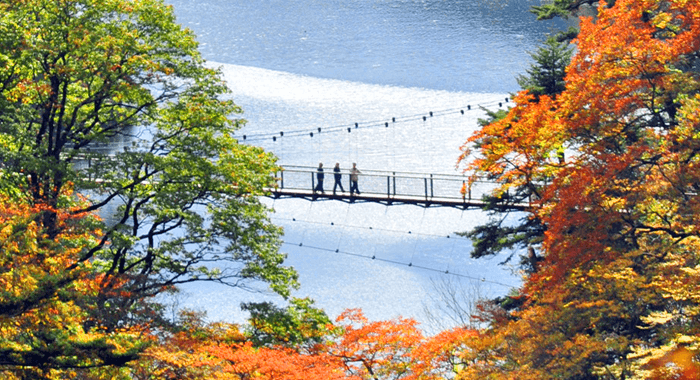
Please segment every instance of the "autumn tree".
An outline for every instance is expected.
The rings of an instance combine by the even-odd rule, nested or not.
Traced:
[[[520,93],[507,117],[480,130],[470,139],[475,155],[470,162],[471,171],[493,175],[501,182],[500,193],[517,186],[539,186],[541,195],[529,212],[546,226],[539,270],[525,278],[522,294],[526,299],[522,307],[504,318],[497,318],[485,334],[488,344],[472,352],[484,366],[476,366],[460,375],[464,378],[571,379],[675,379],[696,377],[699,339],[697,275],[699,239],[697,191],[700,186],[700,174],[697,170],[700,85],[697,62],[700,57],[700,4],[691,1],[617,0],[609,7],[600,7],[597,19],[583,18],[576,43],[577,52],[567,70],[566,89],[556,97],[540,96],[538,102],[529,92]],[[563,161],[559,153],[563,149],[566,153]]]
[[[0,373],[5,378],[53,378],[59,374],[74,373],[82,369],[110,366],[120,366],[136,357],[149,342],[147,325],[137,325],[116,329],[105,325],[94,317],[95,298],[105,290],[104,274],[96,272],[91,262],[80,260],[81,254],[96,244],[101,234],[94,215],[72,212],[81,207],[73,204],[72,194],[64,194],[58,201],[65,209],[50,209],[45,205],[29,203],[26,198],[11,197],[0,192]],[[55,213],[59,234],[50,234],[38,221],[47,210]],[[121,286],[112,284],[106,291],[122,291]]]
[[[443,331],[433,336],[425,337],[414,319],[398,318],[380,321],[371,321],[365,317],[361,310],[350,309],[343,312],[336,320],[335,336],[331,335],[325,349],[331,356],[340,360],[346,374],[350,377],[371,380],[428,380],[449,379],[462,372],[470,364],[465,354],[472,352],[472,348],[479,339],[479,333],[475,330],[464,327],[457,327]]]
[[[275,331],[276,343],[269,339],[261,345],[259,327],[252,331],[230,323],[206,322],[203,314],[187,311],[183,312],[175,330],[157,332],[153,338],[158,342],[149,346],[138,361],[131,362],[127,368],[109,374],[126,375],[125,379],[145,380],[154,378],[203,379],[237,379],[362,380],[385,380],[394,379],[417,380],[435,380],[453,378],[470,364],[465,352],[472,352],[481,340],[477,331],[460,327],[444,331],[432,337],[424,337],[414,320],[399,318],[383,321],[370,321],[358,310],[347,310],[322,330],[325,334],[315,334],[313,339],[292,341],[279,338],[286,336]],[[300,299],[295,308],[304,309],[311,305]]]
[[[534,199],[541,197],[541,187],[533,182],[526,182],[519,186],[513,186],[502,192],[484,197],[486,202],[483,208],[489,215],[489,221],[465,233],[459,233],[471,239],[474,247],[471,255],[476,258],[495,255],[507,250],[512,252],[508,260],[513,256],[515,249],[527,250],[527,255],[522,255],[520,264],[527,272],[535,272],[540,258],[538,252],[546,227],[538,217],[532,215],[522,216],[521,210],[523,205],[528,204]],[[530,101],[537,102],[541,96],[555,97],[564,90],[565,70],[571,59],[572,51],[566,42],[560,42],[553,35],[532,55],[533,62],[526,74],[518,76],[517,81],[523,90],[535,97]],[[504,110],[492,111],[486,110],[487,119],[479,119],[480,127],[485,128],[507,117],[508,112]],[[499,173],[490,172],[485,175],[489,180],[499,180]],[[556,153],[559,159],[564,159],[564,150],[561,146]],[[484,140],[474,141],[477,147],[488,141]]]
[[[414,360],[411,355],[412,351],[424,337],[413,320],[398,319],[390,321],[369,321],[360,310],[352,309],[346,311],[339,316],[337,321],[342,329],[342,333],[330,349],[332,355],[341,359],[347,372],[363,379],[377,380],[382,379],[398,379],[406,377],[410,372],[410,368]]]
[[[510,261],[518,250],[526,250],[526,254],[520,256],[520,266],[527,272],[537,271],[537,263],[540,259],[538,250],[546,229],[541,220],[534,215],[522,216],[521,210],[524,205],[541,196],[540,187],[530,182],[494,194],[485,196],[483,210],[489,214],[489,221],[469,231],[457,233],[471,239],[474,247],[471,256],[477,258],[496,255],[505,251],[511,252],[506,261]],[[566,31],[560,31],[548,37],[544,44],[531,54],[533,62],[523,75],[519,75],[516,79],[522,90],[534,95],[533,101],[537,101],[541,95],[555,97],[564,90],[564,79],[572,54],[569,41],[577,35],[578,29],[573,27]],[[566,19],[575,17],[581,7],[599,3],[595,1],[556,0],[539,6],[531,6],[531,12],[537,15],[540,21],[557,17]],[[479,125],[484,128],[505,118],[509,110],[491,111],[483,108],[487,118],[478,120]],[[483,173],[488,180],[499,180],[499,173],[493,172]],[[486,141],[473,141],[477,148]],[[561,147],[557,154],[563,158],[564,151]]]
[[[136,380],[145,380],[154,378],[200,379],[257,379],[322,380],[359,379],[346,376],[342,363],[338,358],[332,356],[320,347],[311,347],[303,353],[289,346],[273,345],[258,347],[237,325],[228,323],[206,323],[201,313],[183,312],[177,330],[159,336],[159,344],[149,347],[140,360],[130,364],[130,377]]]
[[[142,323],[158,313],[157,307],[148,307],[148,298],[182,283],[203,280],[247,288],[263,281],[284,297],[296,283],[296,272],[283,265],[284,255],[279,252],[281,230],[269,222],[267,208],[256,198],[273,182],[274,157],[257,148],[238,144],[233,133],[243,122],[235,116],[240,113],[218,71],[205,66],[192,32],[180,28],[171,9],[158,0],[137,1],[113,0],[19,1],[0,1],[0,159],[4,185],[28,196],[31,205],[45,205],[36,226],[51,239],[62,235],[58,203],[67,185],[74,184],[76,191],[89,197],[90,201],[71,211],[75,215],[87,212],[99,212],[107,219],[99,235],[80,251],[77,263],[88,263],[105,276],[104,281],[126,291],[101,293],[92,312],[111,327]]]

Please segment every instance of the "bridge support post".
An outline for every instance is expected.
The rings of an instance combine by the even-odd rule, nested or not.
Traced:
[[[433,174],[430,174],[430,194],[431,200],[434,196],[433,177]]]
[[[427,178],[424,178],[424,187],[425,195],[425,199],[428,200],[428,182]]]

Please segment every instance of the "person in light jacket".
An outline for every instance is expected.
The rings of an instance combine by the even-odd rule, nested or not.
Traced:
[[[360,196],[360,192],[358,188],[358,179],[360,173],[361,173],[357,168],[355,163],[352,164],[352,168],[350,171],[350,195],[352,196],[354,191],[355,192]]]

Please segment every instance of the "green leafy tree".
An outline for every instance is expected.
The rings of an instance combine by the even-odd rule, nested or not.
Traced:
[[[93,244],[82,249],[77,262],[88,262],[102,274],[104,291],[94,297],[92,312],[106,326],[114,328],[153,319],[160,311],[149,299],[179,284],[203,280],[244,288],[256,288],[261,281],[285,297],[296,284],[296,271],[283,265],[284,255],[279,252],[281,230],[269,222],[268,209],[256,198],[274,182],[275,158],[260,149],[238,144],[233,133],[243,122],[235,118],[242,110],[230,100],[230,94],[218,71],[207,67],[199,54],[194,35],[177,24],[171,8],[158,1],[93,0],[31,1],[0,0],[0,153],[3,193],[27,194],[32,204],[46,205],[36,221],[49,240],[60,235],[62,227],[57,219],[61,196],[70,186],[91,200],[71,213],[100,212],[107,220]],[[121,291],[106,291],[111,287]]]
[[[324,341],[328,335],[334,331],[333,323],[324,311],[314,307],[314,301],[307,298],[301,299],[294,298],[290,300],[290,305],[285,308],[280,307],[268,302],[262,303],[243,303],[243,309],[250,312],[249,325],[249,331],[250,341],[256,346],[284,346],[299,349],[309,348]]]

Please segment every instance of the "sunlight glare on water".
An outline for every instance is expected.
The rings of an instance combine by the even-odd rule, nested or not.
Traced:
[[[477,127],[477,119],[486,116],[479,108],[480,104],[495,111],[500,103],[506,105],[507,94],[466,93],[359,83],[311,77],[262,69],[229,65],[211,64],[221,68],[227,81],[231,86],[236,103],[243,107],[248,124],[237,135],[250,137],[251,142],[274,152],[280,157],[280,164],[316,166],[320,162],[340,162],[346,169],[352,161],[366,169],[458,174],[456,167],[460,147]],[[306,134],[289,137],[291,131],[315,131],[313,138]],[[344,128],[328,134],[323,131],[340,126],[350,126],[351,132]],[[359,131],[354,128],[354,123],[359,123]],[[278,132],[285,132],[287,136],[281,136]],[[390,127],[383,127],[386,121]],[[429,117],[431,110],[435,116]]]
[[[483,104],[497,108],[507,95],[463,93],[348,82],[232,65],[212,64],[220,66],[238,104],[243,107],[248,124],[237,135],[251,135],[245,142],[261,146],[279,156],[281,164],[316,166],[321,161],[329,171],[336,161],[346,170],[355,161],[361,170],[376,169],[433,173],[460,173],[455,168],[460,146],[476,126],[476,119],[485,115],[477,106]],[[294,296],[314,298],[333,317],[347,308],[362,308],[372,319],[385,319],[401,315],[421,319],[424,304],[431,299],[430,280],[457,273],[459,282],[483,282],[484,295],[501,295],[519,283],[511,268],[497,265],[504,259],[476,260],[470,258],[471,242],[453,233],[471,229],[485,218],[481,211],[358,203],[352,205],[336,201],[313,202],[296,199],[265,200],[275,211],[273,222],[285,228],[283,251],[289,254],[288,263],[300,272],[301,289]],[[271,296],[252,295],[233,290],[197,285],[188,288],[190,305],[207,309],[211,318],[240,320],[245,317],[236,307],[243,300],[277,299]],[[390,125],[330,132],[279,137],[274,142],[269,135],[280,131],[307,130],[376,120],[388,120]],[[404,122],[391,123],[391,118],[426,114],[426,122],[420,117]],[[429,117],[429,111],[454,110],[451,114]]]

